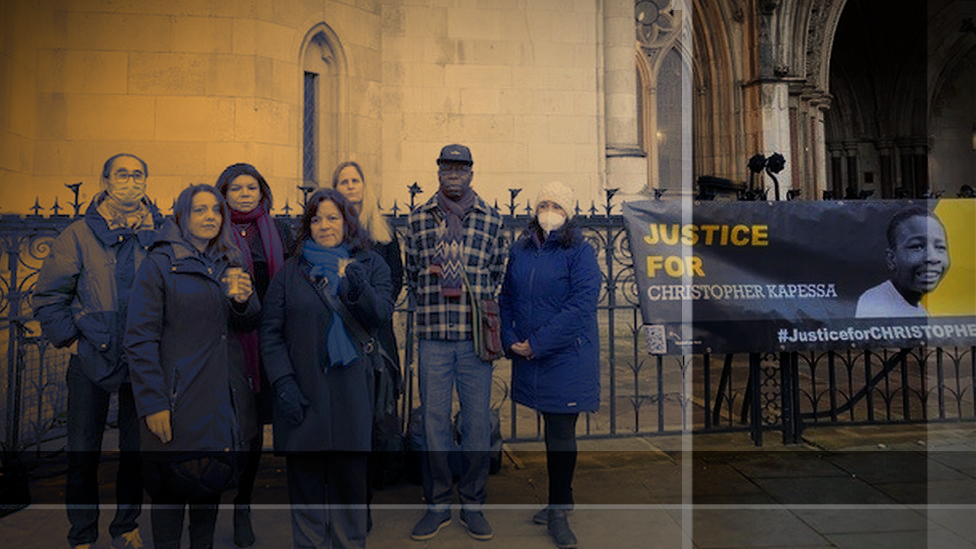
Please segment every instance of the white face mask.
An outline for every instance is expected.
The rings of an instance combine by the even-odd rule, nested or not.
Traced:
[[[566,223],[566,217],[562,214],[551,210],[538,214],[538,220],[539,224],[547,236],[551,232],[560,228]]]

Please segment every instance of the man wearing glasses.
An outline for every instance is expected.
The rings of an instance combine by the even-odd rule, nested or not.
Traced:
[[[68,467],[65,494],[67,514],[71,525],[68,540],[72,547],[86,549],[94,545],[98,537],[99,500],[97,471],[111,394],[117,392],[120,459],[116,481],[116,513],[109,529],[115,549],[144,547],[136,520],[140,513],[143,489],[137,417],[127,365],[122,347],[128,301],[135,274],[164,218],[144,195],[148,173],[146,163],[132,154],[118,154],[106,160],[101,176],[102,191],[93,198],[83,219],[76,221],[57,237],[39,273],[32,300],[35,316],[41,323],[44,336],[57,348],[77,344],[67,369],[68,407]]]
[[[492,537],[491,527],[482,513],[489,470],[490,422],[489,414],[493,364],[481,360],[475,352],[472,339],[472,308],[466,283],[470,283],[470,291],[480,299],[495,297],[502,278],[505,252],[501,233],[502,219],[498,212],[483,201],[471,187],[473,161],[468,147],[455,144],[443,147],[438,160],[439,191],[425,204],[410,213],[405,244],[405,256],[408,290],[416,305],[419,383],[426,448],[422,460],[422,479],[427,511],[411,532],[412,539],[419,541],[430,539],[451,521],[453,477],[449,459],[449,452],[461,451],[458,492],[462,508],[459,518],[473,538],[486,541]],[[453,394],[456,387],[460,404],[461,448],[455,445],[451,417]]]

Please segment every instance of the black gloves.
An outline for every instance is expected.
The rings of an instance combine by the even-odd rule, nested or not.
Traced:
[[[274,382],[273,386],[276,411],[282,414],[284,419],[289,423],[296,425],[301,424],[304,419],[304,409],[310,404],[304,397],[293,374],[289,374],[281,378]]]
[[[348,281],[348,290],[346,294],[349,301],[357,301],[363,289],[367,287],[369,282],[368,278],[368,274],[365,267],[360,262],[354,262],[347,265],[345,269],[345,276]]]

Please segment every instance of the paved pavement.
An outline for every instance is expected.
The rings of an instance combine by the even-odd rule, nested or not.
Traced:
[[[734,548],[955,549],[976,548],[976,431],[972,422],[954,425],[882,427],[867,426],[807,429],[803,445],[781,446],[770,433],[763,448],[755,449],[745,433],[695,435],[686,437],[632,437],[583,441],[574,486],[577,505],[569,520],[581,547],[715,549]],[[530,516],[546,502],[545,458],[541,442],[509,444],[502,471],[489,479],[486,516],[494,527],[494,539],[483,543],[468,537],[457,518],[431,541],[412,542],[408,533],[422,514],[421,487],[404,482],[376,493],[373,514],[375,525],[366,545],[372,548],[554,548],[544,526],[532,525]],[[33,473],[32,492],[35,504],[0,520],[0,547],[21,549],[66,547],[67,520],[62,505],[64,460],[49,459]],[[285,501],[283,460],[266,455],[257,481],[254,511],[255,549],[291,547],[290,525]],[[219,513],[215,548],[233,548],[230,505]],[[102,511],[100,547],[108,548],[107,532],[112,513]],[[148,512],[139,517],[143,538],[151,548]],[[103,463],[102,478],[113,478],[114,461]],[[103,485],[103,501],[110,499],[113,486]]]

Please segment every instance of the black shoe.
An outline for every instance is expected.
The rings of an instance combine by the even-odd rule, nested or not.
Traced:
[[[573,549],[577,547],[577,540],[570,528],[566,517],[567,513],[565,510],[550,509],[548,517],[548,532],[553,539],[557,547],[561,549]]]
[[[549,516],[548,518],[549,510],[548,504],[535,514],[533,516],[531,521],[535,524],[544,525],[548,524]]]
[[[250,514],[250,505],[235,505],[233,521],[234,525],[234,544],[238,547],[249,547],[255,543],[255,536],[251,525]]]
[[[532,517],[532,523],[542,525],[547,525],[549,520],[549,515],[548,515],[550,507],[548,504],[546,507],[544,507],[539,511]],[[567,505],[563,505],[567,512],[571,512],[575,505],[571,503]]]

